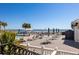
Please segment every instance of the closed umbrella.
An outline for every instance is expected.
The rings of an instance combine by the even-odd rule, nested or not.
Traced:
[[[50,34],[50,29],[48,27],[48,37]]]

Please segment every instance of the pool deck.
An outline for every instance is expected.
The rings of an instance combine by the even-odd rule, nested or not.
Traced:
[[[58,50],[68,51],[76,53],[79,53],[79,47],[78,48],[73,47],[76,45],[76,43],[75,42],[67,41],[67,43],[72,44],[71,46],[67,44],[66,45],[64,40],[50,40],[51,42],[51,44],[44,45],[44,47],[49,48],[55,49],[57,46]],[[39,40],[35,40],[28,43],[31,45],[36,46],[42,46],[40,43],[44,40],[40,39],[37,39]],[[79,43],[78,45],[77,43],[78,47],[79,45]],[[74,46],[73,45],[74,43]]]
[[[50,48],[55,49],[57,46],[58,50],[60,50],[67,51],[77,53],[79,53],[79,43],[73,41],[67,40],[61,40],[61,38],[58,38],[54,40],[48,40],[52,43],[50,44],[42,45],[41,43],[47,40],[45,39],[37,39],[32,41],[28,41],[29,44],[33,46],[38,46],[39,47],[43,46],[47,48]]]

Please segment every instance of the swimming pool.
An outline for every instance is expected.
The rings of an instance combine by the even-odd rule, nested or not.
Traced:
[[[16,36],[16,39],[20,40],[20,39],[24,37],[25,36]]]

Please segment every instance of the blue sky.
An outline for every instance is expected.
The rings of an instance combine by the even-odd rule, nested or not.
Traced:
[[[32,25],[32,29],[44,29],[48,28],[48,27],[52,29],[53,28],[68,29],[72,28],[71,27],[71,22],[76,19],[79,18],[79,4],[57,4],[53,3],[49,4],[43,3],[45,4],[38,3],[40,4],[36,3],[38,4],[31,3],[27,3],[23,4],[25,3],[21,4],[10,4],[12,3],[8,4],[9,3],[5,4],[1,3],[3,4],[0,4],[0,20],[8,23],[8,26],[5,28],[10,29],[15,29],[22,28],[22,25],[24,22],[29,23]]]

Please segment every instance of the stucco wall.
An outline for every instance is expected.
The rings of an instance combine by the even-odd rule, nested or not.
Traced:
[[[79,29],[74,29],[74,36],[75,42],[79,42]]]
[[[74,31],[74,38],[75,42],[79,42],[79,19],[77,19],[71,23],[71,26]]]

